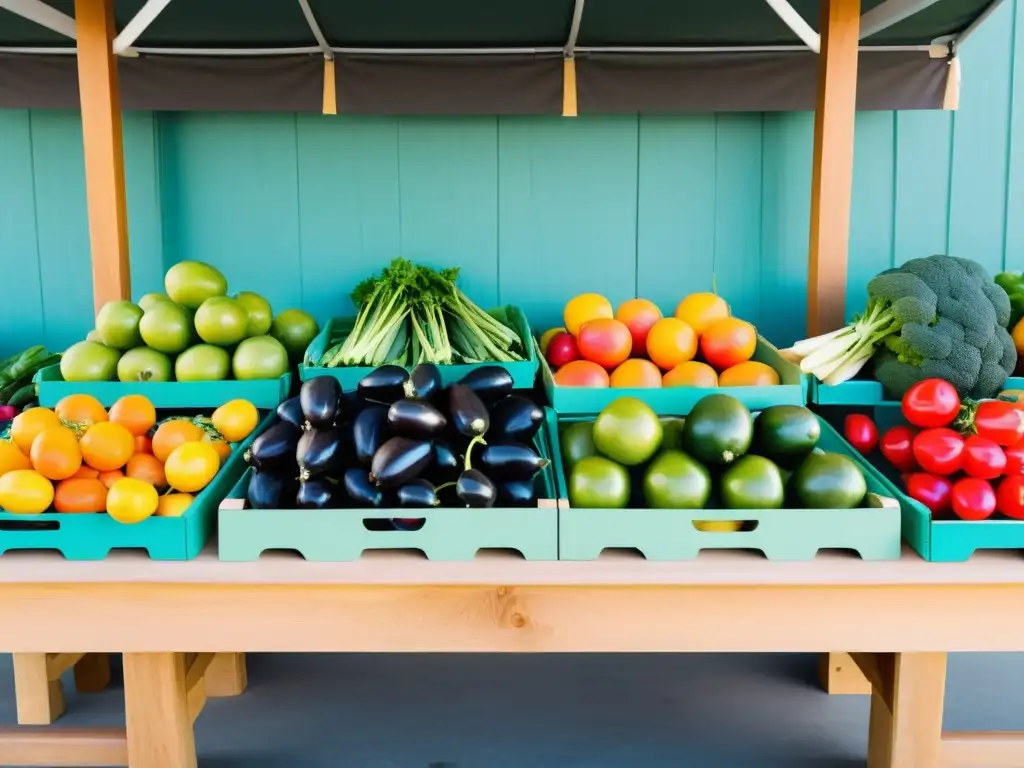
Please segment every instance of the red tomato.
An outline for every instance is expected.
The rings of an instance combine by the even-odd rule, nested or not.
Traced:
[[[928,508],[933,515],[940,515],[950,510],[952,484],[948,478],[919,472],[909,476],[906,483],[906,491],[908,495]]]
[[[1019,442],[1024,436],[1024,411],[1018,410],[1014,403],[1000,400],[988,400],[978,403],[973,418],[973,427],[975,432],[994,441],[1001,446],[1012,446]]]
[[[1003,474],[1007,464],[1007,457],[1002,448],[993,441],[979,435],[969,435],[964,442],[963,470],[970,476],[986,480],[994,479]]]
[[[983,479],[971,477],[966,477],[959,480],[952,486],[951,495],[951,505],[954,513],[963,520],[968,521],[984,520],[991,516],[995,510],[997,505],[996,495],[989,482]]]
[[[549,364],[556,370],[573,361],[580,359],[580,352],[575,338],[565,330],[556,334],[550,339],[545,356]]]
[[[964,438],[956,432],[947,428],[936,428],[922,431],[914,437],[912,445],[914,457],[921,469],[939,475],[950,475],[960,470],[963,466]]]
[[[584,323],[579,332],[576,339],[580,355],[585,359],[596,363],[608,370],[613,370],[630,356],[632,348],[632,337],[628,327],[620,321],[608,318],[598,318]]]
[[[926,428],[945,427],[953,422],[960,410],[961,402],[955,387],[944,379],[930,378],[918,382],[908,389],[902,398],[901,409],[906,420],[915,426]]]
[[[1007,462],[1003,474],[1012,475],[1024,474],[1024,439],[1014,445],[1006,448],[1004,452]]]
[[[862,414],[848,414],[844,422],[844,435],[847,441],[859,452],[863,454],[870,453],[876,446],[878,442],[878,430],[871,418]]]
[[[896,468],[903,473],[910,472],[917,469],[917,465],[913,455],[912,442],[915,434],[913,430],[904,426],[897,426],[891,428],[882,435],[880,442],[880,449],[884,457]]]
[[[1007,517],[1024,520],[1024,475],[1014,475],[1005,478],[999,485],[996,494],[998,511]]]

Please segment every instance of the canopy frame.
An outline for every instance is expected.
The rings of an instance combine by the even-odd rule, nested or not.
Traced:
[[[788,0],[765,0],[766,2],[785,24],[815,53],[820,53],[820,36],[792,6]]]
[[[148,0],[145,4],[118,35],[113,42],[112,48],[113,54],[124,54],[145,31],[165,8],[169,5],[172,0]]]

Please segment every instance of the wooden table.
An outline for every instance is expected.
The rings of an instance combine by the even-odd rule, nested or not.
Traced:
[[[1024,734],[942,734],[941,727],[947,651],[1024,651],[1024,560],[1014,554],[981,554],[963,564],[931,564],[907,551],[899,562],[865,563],[856,558],[827,554],[810,563],[779,563],[742,553],[706,553],[693,562],[653,563],[620,555],[585,563],[532,563],[495,554],[469,563],[434,563],[406,553],[375,553],[354,564],[308,563],[289,555],[267,555],[259,563],[220,564],[211,550],[188,563],[152,562],[140,555],[121,553],[100,562],[68,562],[43,554],[8,553],[0,562],[0,650],[35,654],[124,653],[126,730],[93,731],[10,729],[0,734],[0,765],[126,764],[136,768],[185,768],[197,765],[192,727],[205,699],[203,678],[216,653],[224,651],[315,652],[815,652],[839,649],[849,652],[872,685],[869,767],[1024,766]]]

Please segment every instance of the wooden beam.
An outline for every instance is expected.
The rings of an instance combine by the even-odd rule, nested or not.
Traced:
[[[946,675],[946,653],[898,653],[876,655],[877,664],[868,665],[868,671],[877,676],[876,687],[872,694],[869,719],[868,768],[940,768],[943,750],[941,733]],[[852,654],[856,660],[862,660],[861,654]],[[878,683],[886,690],[879,690]]]
[[[109,686],[111,679],[111,672],[109,654],[103,653],[88,653],[74,666],[74,676],[75,686],[78,693],[95,693],[104,690]]]
[[[61,680],[51,679],[48,673],[48,661],[46,653],[14,653],[13,658],[17,720],[20,725],[49,725],[64,713],[66,705]]]
[[[1018,768],[1024,764],[1024,732],[946,732],[942,734],[942,765],[946,768]]]
[[[232,652],[217,653],[205,675],[204,682],[207,696],[212,698],[237,696],[244,692],[247,686],[247,671],[245,654]]]
[[[821,46],[817,103],[815,117],[810,232],[807,328],[810,336],[833,330],[845,324],[845,302],[853,169],[854,129],[856,98],[860,0],[821,0]]]
[[[78,39],[78,66],[83,132],[86,184],[93,280],[94,303],[97,310],[107,301],[130,298],[131,293],[122,128],[117,60],[111,49],[116,35],[114,17],[114,0],[74,0]]]
[[[197,762],[194,738],[187,699],[185,655],[180,653],[124,653],[123,658],[125,690],[125,699],[129,762],[132,768],[197,768]]]
[[[128,766],[126,732],[124,728],[71,729],[31,729],[22,727],[14,729],[0,729],[0,765],[13,766],[100,766]]]
[[[819,655],[819,663],[818,678],[821,686],[829,695],[866,695],[872,693],[872,685],[865,677],[849,653],[833,652]]]

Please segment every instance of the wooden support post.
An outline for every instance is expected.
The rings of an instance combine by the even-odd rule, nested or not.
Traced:
[[[198,768],[192,723],[187,703],[186,664],[185,653],[126,653],[123,657],[125,688],[126,722],[128,738],[128,755],[131,768]]]
[[[854,132],[856,101],[860,0],[821,0],[821,44],[818,90],[815,120],[810,229],[807,329],[810,337],[845,325],[845,303],[853,170]]]
[[[19,725],[49,725],[63,714],[66,706],[59,674],[56,679],[51,680],[48,672],[47,653],[14,653],[13,658],[17,718]]]
[[[74,667],[74,677],[76,690],[80,693],[96,693],[105,689],[109,686],[111,678],[111,672],[109,654],[103,653],[86,653]]]
[[[903,653],[899,654],[855,654],[854,658],[873,684],[869,723],[868,768],[939,768],[942,764],[942,720],[946,674],[946,653]]]
[[[247,678],[246,659],[244,653],[225,653],[216,654],[205,675],[205,690],[208,697],[213,698],[237,696],[244,692],[247,686]]]
[[[131,292],[122,128],[117,60],[111,49],[116,32],[114,17],[114,0],[75,0],[75,14],[77,29],[78,68],[83,134],[86,185],[93,281],[94,301],[97,311],[106,301],[130,298]]]
[[[872,692],[871,684],[866,678],[849,654],[840,652],[822,653],[819,658],[819,683],[826,692],[831,695],[857,694],[866,695]]]
[[[124,728],[86,729],[47,728],[32,729],[23,728],[0,728],[0,766],[44,766],[51,768],[58,766],[127,766],[126,733]]]

